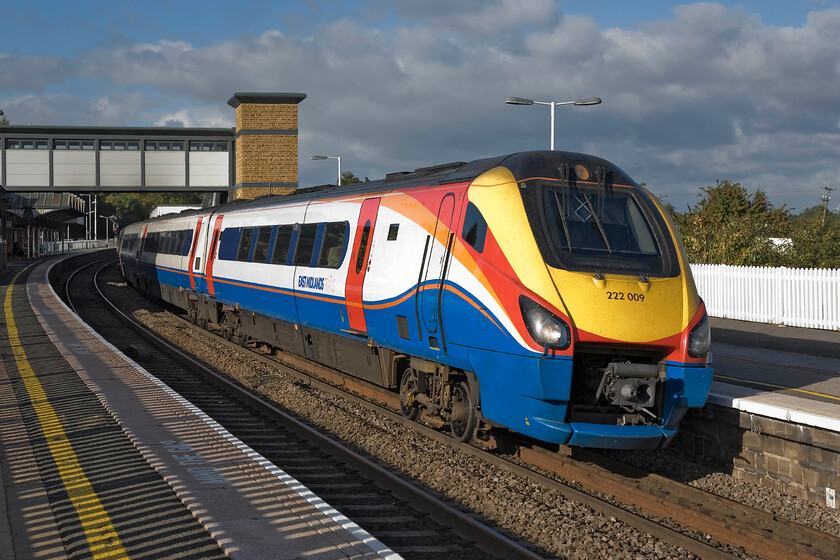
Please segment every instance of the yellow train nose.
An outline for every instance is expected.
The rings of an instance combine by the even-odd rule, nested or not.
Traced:
[[[599,275],[552,269],[551,275],[580,339],[606,339],[630,343],[646,343],[661,340],[679,333],[685,329],[698,302],[689,300],[694,291],[686,290],[685,280],[682,275],[671,278],[646,278],[613,274]]]

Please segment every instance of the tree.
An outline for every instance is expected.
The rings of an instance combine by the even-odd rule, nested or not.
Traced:
[[[343,185],[359,183],[361,182],[360,179],[355,176],[352,172],[348,171],[343,171],[341,174],[341,180],[340,184]]]
[[[822,221],[823,206],[815,206],[804,211],[799,215],[792,218],[793,225],[791,234],[792,250],[786,265],[799,268],[840,268],[840,215],[827,211],[824,226]]]
[[[759,190],[751,194],[738,183],[725,180],[716,182],[716,186],[701,188],[705,195],[700,202],[688,209],[686,213],[675,216],[690,261],[694,263],[758,266],[772,266],[782,264],[786,256],[769,239],[773,237],[787,237],[790,230],[789,213],[785,206],[774,208],[763,191]]]
[[[99,202],[104,206],[99,213],[103,215],[114,214],[120,217],[120,224],[125,225],[148,218],[151,211],[155,206],[164,205],[200,205],[202,195],[197,193],[136,193],[119,192],[113,193],[99,194]]]

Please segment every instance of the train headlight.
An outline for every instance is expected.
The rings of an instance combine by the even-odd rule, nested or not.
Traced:
[[[537,303],[523,296],[520,300],[520,305],[526,327],[529,333],[538,344],[552,349],[563,350],[569,347],[571,340],[570,327],[561,319]]]
[[[704,314],[703,318],[689,333],[687,349],[688,355],[694,358],[700,358],[705,356],[709,353],[711,342],[711,334],[707,315]]]

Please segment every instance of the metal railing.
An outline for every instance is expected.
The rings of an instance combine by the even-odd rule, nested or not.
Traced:
[[[706,305],[709,316],[742,320],[830,330],[840,330],[840,269],[808,269],[692,264],[691,268],[698,290]]]

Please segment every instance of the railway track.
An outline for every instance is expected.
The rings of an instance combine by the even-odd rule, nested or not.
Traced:
[[[214,372],[203,364],[155,336],[120,312],[99,293],[92,290],[97,273],[104,267],[100,260],[79,269],[69,278],[63,291],[66,302],[87,323],[155,376],[196,406],[257,452],[317,494],[327,502],[405,558],[428,559],[540,559],[539,555],[498,533],[321,433]]]
[[[598,454],[575,451],[571,456],[564,456],[554,449],[523,441],[486,439],[482,442],[484,449],[458,443],[441,433],[433,421],[431,426],[411,423],[429,437],[445,442],[459,452],[473,454],[544,486],[560,492],[569,499],[578,501],[649,534],[687,550],[702,558],[733,558],[730,553],[711,542],[722,543],[742,552],[770,559],[806,558],[811,559],[837,558],[840,545],[839,539],[686,485],[614,462]],[[300,358],[283,354],[278,362],[276,357],[260,355],[260,359],[271,361],[274,367],[299,378],[301,382],[329,393],[339,393],[365,406],[379,407],[379,413],[389,415],[398,422],[406,422],[395,412],[400,408],[397,396],[364,382],[344,377],[336,372]],[[549,476],[537,473],[534,469],[546,471]],[[349,391],[361,396],[347,396]]]

